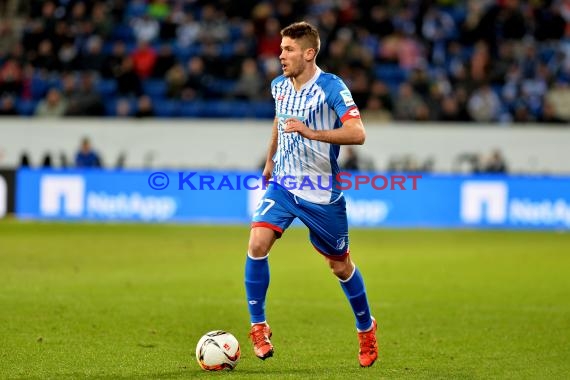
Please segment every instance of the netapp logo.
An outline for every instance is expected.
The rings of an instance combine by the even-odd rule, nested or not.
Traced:
[[[349,222],[356,225],[373,225],[384,222],[388,216],[389,212],[389,206],[386,202],[379,200],[357,200],[350,197],[346,196],[347,210],[347,217]]]
[[[503,223],[507,220],[508,192],[507,185],[503,182],[499,181],[466,181],[461,188],[461,219],[464,223],[471,224],[477,224],[483,222],[491,224],[499,224]]]
[[[137,192],[127,193],[123,192],[110,194],[102,191],[86,191],[85,179],[81,176],[75,175],[44,175],[41,180],[40,187],[40,214],[45,217],[60,217],[77,218],[118,219],[167,220],[175,215],[177,208],[176,200],[171,197],[165,197],[143,196]]]
[[[547,199],[509,198],[507,183],[499,181],[466,181],[461,188],[461,220],[467,224],[479,224],[484,223],[497,225],[507,223],[520,226],[565,227],[570,227],[570,205],[565,198]]]
[[[81,176],[46,175],[42,177],[40,187],[40,213],[44,216],[50,217],[59,216],[63,205],[64,215],[70,217],[81,217],[84,210],[85,182]]]
[[[528,199],[512,199],[509,205],[509,220],[514,224],[538,226],[559,226],[570,227],[570,204],[564,199],[560,198],[555,200],[544,199],[539,201],[532,201]]]
[[[5,216],[7,212],[8,202],[8,198],[7,185],[6,181],[3,176],[0,175],[0,218],[1,218]]]

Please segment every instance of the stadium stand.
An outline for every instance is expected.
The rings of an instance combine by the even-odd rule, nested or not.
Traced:
[[[104,103],[102,107],[78,105],[64,115],[117,116],[117,104],[133,109],[119,116],[136,116],[140,96],[149,96],[156,117],[194,117],[271,118],[274,112],[268,84],[279,72],[279,29],[296,20],[307,20],[319,26],[323,44],[318,62],[321,68],[344,77],[362,111],[382,115],[382,120],[449,121],[467,121],[513,123],[537,122],[567,124],[570,116],[570,0],[443,0],[241,1],[135,0],[129,1],[77,0],[9,1],[0,18],[0,114],[31,116],[52,87],[59,89],[68,105],[70,94],[85,93],[84,72],[94,73],[94,90]],[[376,93],[374,88],[388,88],[388,93]],[[405,107],[396,107],[398,100],[407,102]],[[257,71],[249,64],[253,58]]]

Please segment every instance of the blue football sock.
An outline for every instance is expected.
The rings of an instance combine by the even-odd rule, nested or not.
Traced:
[[[351,277],[344,281],[340,280],[341,287],[343,288],[344,292],[350,303],[356,319],[356,326],[359,331],[364,331],[370,328],[372,322],[369,305],[367,299],[363,278],[359,270],[356,267]]]
[[[268,260],[268,256],[256,259],[251,258],[248,253],[245,266],[245,286],[251,323],[258,323],[266,321],[265,312],[265,303],[266,295],[269,284],[270,277]]]

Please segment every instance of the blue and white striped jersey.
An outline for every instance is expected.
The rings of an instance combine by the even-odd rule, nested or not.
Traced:
[[[316,130],[329,130],[340,128],[343,122],[351,118],[360,118],[360,114],[349,90],[342,80],[337,76],[318,69],[314,76],[298,92],[290,79],[282,75],[274,79],[271,84],[271,91],[275,101],[276,116],[278,121],[278,143],[277,150],[273,158],[275,164],[273,172],[273,179],[279,183],[288,183],[287,189],[295,195],[308,201],[321,204],[327,204],[333,202],[340,196],[340,192],[335,185],[339,182],[335,179],[340,170],[337,161],[340,145],[331,144],[307,139],[296,133],[284,133],[284,121],[289,118],[297,118],[310,128]]]

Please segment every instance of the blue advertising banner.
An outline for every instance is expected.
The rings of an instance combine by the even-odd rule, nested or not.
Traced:
[[[160,222],[164,221],[179,222],[238,223],[247,221],[246,203],[244,199],[245,193],[241,191],[205,190],[178,190],[177,184],[172,183],[162,189],[158,189],[158,184],[165,184],[171,177],[173,182],[178,179],[178,172],[164,172],[161,178],[151,176],[154,172],[140,171],[114,171],[92,170],[87,171],[59,170],[19,170],[17,176],[16,215],[22,218],[32,218],[66,220],[91,220]],[[211,174],[218,177],[222,174]],[[201,175],[210,175],[205,172]]]
[[[264,192],[259,173],[250,172],[192,171],[139,171],[19,170],[16,177],[16,214],[19,218],[71,220],[165,222],[214,223],[248,223]],[[338,182],[346,197],[350,226],[389,227],[540,229],[570,229],[570,177],[466,176],[421,174],[343,173]],[[301,178],[289,178],[283,185],[292,189],[307,183]]]

